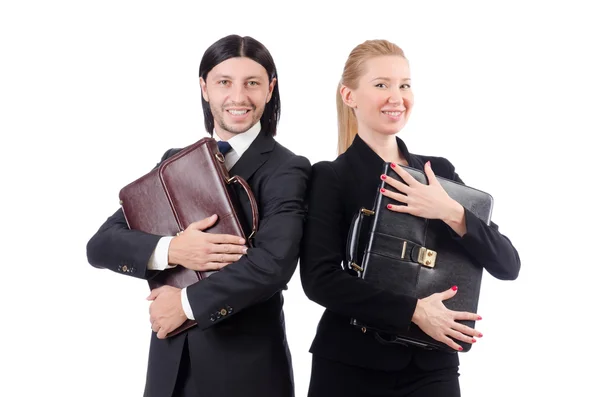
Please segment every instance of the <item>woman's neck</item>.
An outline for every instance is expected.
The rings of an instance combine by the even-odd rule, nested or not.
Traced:
[[[386,135],[363,131],[359,131],[358,134],[363,141],[378,155],[386,162],[398,163],[404,165],[409,165],[400,152],[397,144],[395,135]]]

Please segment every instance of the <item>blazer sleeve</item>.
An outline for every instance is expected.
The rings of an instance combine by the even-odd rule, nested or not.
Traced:
[[[291,278],[296,269],[306,210],[305,197],[311,170],[310,163],[305,157],[294,156],[276,169],[266,182],[259,198],[262,211],[259,228],[254,238],[254,244],[241,259],[223,268],[206,279],[187,287],[187,295],[196,321],[201,328],[205,329],[255,304],[266,300],[284,288]],[[224,310],[229,314],[220,318],[211,314]]]
[[[159,271],[148,270],[147,265],[159,241],[162,236],[147,233],[129,228],[122,210],[118,209],[113,215],[109,217],[88,242],[86,247],[88,263],[95,267],[109,269],[118,273],[142,279],[149,279],[156,275]],[[170,149],[163,155],[161,162],[165,160],[178,150]]]
[[[465,216],[467,232],[462,238],[449,228],[453,238],[459,242],[475,260],[493,276],[498,279],[505,280],[515,280],[518,276],[521,266],[519,254],[508,238],[499,232],[498,225],[492,222],[488,225],[471,212],[465,208]],[[448,162],[453,180],[462,184],[464,183],[456,172],[452,164]]]
[[[347,273],[341,266],[345,255],[348,229],[344,217],[344,188],[330,163],[323,162],[314,164],[308,202],[308,215],[303,240],[300,259],[300,272],[302,285],[308,298],[334,312],[350,318],[356,318],[374,325],[378,325],[391,330],[404,330],[410,325],[417,302],[416,298],[380,289],[360,278]]]

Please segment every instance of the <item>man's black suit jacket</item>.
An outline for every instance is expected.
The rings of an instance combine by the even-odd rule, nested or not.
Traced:
[[[310,162],[305,158],[294,154],[262,132],[255,140],[230,171],[230,175],[239,175],[248,182],[258,202],[260,223],[253,247],[238,261],[227,266],[210,277],[187,288],[188,299],[198,326],[176,337],[160,340],[152,332],[145,393],[146,397],[170,397],[175,384],[184,343],[187,338],[190,353],[191,369],[195,383],[203,394],[209,396],[290,396],[294,394],[291,361],[285,333],[282,290],[286,287],[296,268],[305,212],[305,195],[311,170]],[[87,244],[88,261],[92,265],[142,279],[151,278],[156,272],[147,270],[149,259],[161,237],[129,229],[122,212],[118,210],[100,228]],[[247,221],[252,221],[249,201],[240,193],[244,215]],[[162,161],[179,151],[172,148],[164,154]],[[229,313],[224,316],[214,315],[224,308]]]
[[[340,265],[345,259],[347,238],[353,216],[363,207],[372,209],[385,162],[357,135],[348,150],[332,162],[320,162],[313,165],[308,203],[308,215],[303,237],[300,261],[300,273],[303,286],[308,297],[326,308],[319,324],[311,350],[312,354],[351,365],[386,371],[400,371],[412,362],[424,370],[457,366],[458,362],[457,354],[426,350],[398,345],[385,345],[377,341],[371,332],[363,334],[360,329],[350,324],[351,318],[359,318],[367,323],[384,325],[400,330],[409,327],[416,304],[416,299],[398,292],[394,293],[376,288],[362,279],[345,272]],[[467,233],[461,238],[448,228],[468,253],[492,275],[500,279],[515,279],[519,273],[520,263],[519,255],[509,240],[498,231],[497,225],[488,226],[470,212],[465,211]],[[431,161],[432,169],[436,175],[462,183],[450,162],[443,158],[411,154],[402,140],[397,138],[399,150],[407,160],[409,166],[422,170],[427,161]]]

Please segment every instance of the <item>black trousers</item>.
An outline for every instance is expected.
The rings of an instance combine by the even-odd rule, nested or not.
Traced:
[[[425,371],[417,367],[412,363],[402,371],[388,372],[357,367],[333,361],[313,355],[311,378],[309,388],[308,397],[439,397],[460,397],[460,389],[458,379],[459,375],[457,367],[430,371]]]

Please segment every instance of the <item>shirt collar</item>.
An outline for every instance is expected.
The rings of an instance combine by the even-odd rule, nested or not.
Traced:
[[[260,120],[248,130],[246,132],[235,135],[227,141],[231,146],[234,151],[241,157],[243,154],[250,146],[259,134],[261,130],[261,125]],[[215,131],[213,133],[213,137],[217,142],[222,140]]]

